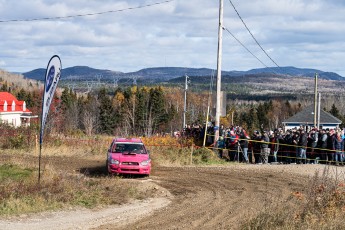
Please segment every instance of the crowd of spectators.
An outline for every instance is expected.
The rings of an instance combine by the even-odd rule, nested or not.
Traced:
[[[299,164],[308,164],[326,163],[338,165],[345,165],[344,148],[345,137],[344,130],[338,129],[320,129],[314,128],[307,130],[303,127],[291,129],[285,131],[280,128],[273,130],[254,130],[251,135],[241,126],[234,126],[226,128],[222,125],[216,129],[219,130],[219,139],[215,142],[215,127],[209,123],[205,131],[206,126],[194,124],[185,128],[182,132],[181,136],[185,136],[194,138],[195,142],[201,144],[204,139],[207,146],[210,146],[217,150],[220,157],[230,161],[236,161],[257,164],[277,163],[286,164],[294,163]]]

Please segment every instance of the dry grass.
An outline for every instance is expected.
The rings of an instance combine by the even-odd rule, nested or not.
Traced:
[[[220,159],[214,152],[208,149],[204,148],[186,147],[182,148],[174,147],[150,146],[150,154],[152,159],[153,165],[172,166],[194,165],[213,164],[221,164],[226,163]]]
[[[23,213],[29,213],[60,209],[71,207],[80,206],[90,208],[106,205],[119,204],[125,203],[132,199],[142,199],[150,194],[140,193],[134,183],[127,183],[116,177],[102,177],[94,178],[81,174],[71,174],[59,172],[46,168],[42,177],[41,183],[37,184],[37,170],[30,168],[25,168],[21,166],[11,166],[14,170],[10,170],[10,174],[16,174],[20,171],[27,171],[31,172],[31,174],[19,179],[12,176],[8,176],[2,179],[0,187],[0,215],[15,215]],[[1,165],[0,167],[8,167],[8,165]]]
[[[244,229],[345,229],[345,225],[344,221],[345,215],[345,190],[344,175],[338,175],[330,170],[330,167],[326,167],[321,175],[318,171],[310,180],[306,187],[305,193],[299,192],[293,192],[289,198],[285,202],[268,201],[271,203],[270,207],[266,208],[254,218],[250,220],[241,227]]]

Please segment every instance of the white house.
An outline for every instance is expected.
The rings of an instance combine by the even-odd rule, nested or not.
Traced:
[[[295,115],[282,122],[284,126],[285,131],[289,129],[298,128],[302,126],[303,127],[307,130],[309,130],[312,128],[317,126],[314,122],[314,106],[310,105],[300,112],[295,114]],[[323,110],[320,110],[320,125],[319,129],[335,129],[343,122],[329,113]]]
[[[38,116],[32,116],[32,112],[28,109],[27,110],[25,101],[18,101],[17,98],[10,93],[6,92],[0,92],[0,122],[5,123],[11,125],[15,127],[18,127],[23,125],[28,126],[30,125],[30,119],[36,117]]]

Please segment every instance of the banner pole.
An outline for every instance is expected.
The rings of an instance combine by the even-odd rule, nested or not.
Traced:
[[[39,158],[38,173],[38,184],[40,184],[41,172],[41,157],[42,145],[40,142],[39,154]]]
[[[38,162],[39,160],[38,165],[38,185],[40,185],[41,173],[41,161],[42,151],[43,135],[43,125],[41,124],[40,138],[39,141],[39,153]],[[42,113],[43,115],[43,112]]]

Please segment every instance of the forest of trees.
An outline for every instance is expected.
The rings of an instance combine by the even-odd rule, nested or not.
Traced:
[[[46,125],[46,133],[62,133],[71,135],[80,134],[88,135],[103,134],[122,136],[147,136],[169,134],[182,129],[183,109],[184,105],[183,90],[177,87],[161,87],[131,86],[133,87],[110,89],[106,87],[87,94],[79,94],[67,88],[58,90],[52,103]],[[295,100],[285,100],[280,97],[276,99],[269,98],[265,101],[227,99],[227,115],[221,118],[221,123],[228,127],[234,124],[243,126],[250,131],[257,129],[273,129],[281,126],[283,121],[301,110],[307,105],[313,102],[309,99],[302,102]],[[205,124],[209,92],[196,92],[188,91],[186,118],[187,124]],[[25,100],[29,109],[36,115],[40,115],[41,111],[42,89],[38,88],[29,90],[21,88],[10,87],[6,84],[1,84],[0,91],[10,91],[20,100]],[[344,121],[345,117],[334,104],[327,110],[340,119]],[[214,119],[211,114],[210,121]]]

